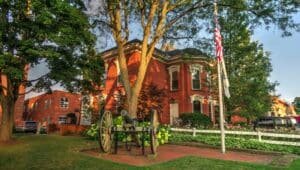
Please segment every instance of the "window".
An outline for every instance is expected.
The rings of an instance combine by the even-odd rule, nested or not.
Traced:
[[[199,64],[194,64],[190,65],[190,70],[192,82],[191,81],[192,85],[192,90],[200,90],[201,88],[201,80],[202,66]]]
[[[195,90],[199,90],[200,88],[200,71],[198,70],[194,70],[192,73],[192,89]]]
[[[171,75],[171,79],[172,85],[171,86],[171,90],[178,90],[178,71],[173,71]]]
[[[173,65],[169,67],[168,68],[170,80],[170,88],[171,92],[173,90],[178,90],[179,88],[179,77],[180,65]]]
[[[69,104],[68,98],[64,97],[60,99],[60,107],[63,108],[68,108]]]
[[[193,101],[193,112],[200,113],[202,113],[202,105],[200,101],[196,100],[197,101]]]
[[[38,106],[38,102],[35,102],[33,108],[33,110],[37,110]]]
[[[211,90],[211,84],[212,86],[211,82],[212,84],[211,80],[211,76],[210,72],[207,72],[206,77],[207,81],[207,85],[210,92]]]
[[[53,101],[52,97],[49,101],[49,106],[51,106]]]

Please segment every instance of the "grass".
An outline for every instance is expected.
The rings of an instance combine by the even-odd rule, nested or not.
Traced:
[[[82,149],[86,149],[96,147],[98,147],[97,142],[84,139],[85,138],[74,136],[69,136],[65,137],[53,135],[20,135],[16,137],[16,144],[10,145],[0,145],[0,170],[19,170],[28,169],[32,170],[37,169],[99,169],[107,170],[106,169],[112,170],[117,169],[166,169],[170,170],[175,169],[246,169],[280,169],[274,167],[261,165],[218,160],[195,157],[186,157],[160,164],[154,165],[147,167],[138,167],[122,164],[120,164],[92,157],[79,152]],[[299,169],[300,165],[300,159],[298,159],[287,169]]]

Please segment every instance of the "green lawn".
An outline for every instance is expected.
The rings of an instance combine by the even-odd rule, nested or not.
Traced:
[[[91,157],[79,152],[79,150],[95,147],[98,147],[96,142],[90,141],[80,137],[70,136],[66,137],[51,135],[20,135],[16,137],[18,144],[7,146],[9,145],[0,145],[0,170],[37,169],[104,169],[112,170],[115,169],[169,169],[167,170],[178,169],[228,169],[279,169],[274,167],[252,164],[217,160],[194,157],[187,157],[156,165],[147,167],[138,167],[127,165],[114,163],[109,161]],[[300,169],[300,159],[292,164],[288,169]]]

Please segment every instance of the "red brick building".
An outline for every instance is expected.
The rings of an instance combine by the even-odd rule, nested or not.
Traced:
[[[168,51],[155,50],[154,55],[149,64],[147,72],[144,81],[144,85],[148,85],[152,83],[165,91],[167,95],[162,103],[163,109],[163,113],[160,114],[160,119],[162,123],[172,123],[181,113],[192,112],[199,112],[208,115],[214,123],[218,114],[216,109],[217,101],[213,96],[214,89],[212,89],[212,75],[209,70],[213,67],[213,60],[199,50],[190,48],[187,49]],[[116,48],[112,48],[102,53],[105,62],[106,76],[106,81],[103,93],[106,105],[105,104],[105,109],[115,111],[118,103],[118,91],[123,89],[120,77],[120,71],[118,61],[115,59],[118,53]],[[128,69],[130,82],[135,82],[139,64],[141,44],[139,40],[134,40],[125,45]]]
[[[56,124],[63,123],[71,120],[68,120],[68,117],[74,117],[75,115],[76,119],[75,122],[68,122],[78,124],[80,120],[81,97],[81,95],[67,92],[63,91],[56,90],[49,94],[43,94],[26,100],[25,103],[25,116],[24,116],[26,120],[34,120],[38,122],[47,122],[48,124],[52,123]]]

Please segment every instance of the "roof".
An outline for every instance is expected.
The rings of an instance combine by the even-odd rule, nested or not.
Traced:
[[[157,48],[155,48],[154,56],[155,56],[164,60],[171,60],[175,58],[183,58],[187,59],[187,56],[193,58],[195,58],[210,59],[209,55],[208,55],[200,50],[195,48],[190,48],[178,49],[170,51],[163,51]],[[141,50],[141,45],[142,41],[138,39],[134,39],[130,41],[129,41],[124,45],[125,51],[128,51]],[[116,45],[115,47],[109,49],[104,51],[101,53],[104,59],[107,58],[114,56],[118,54]]]
[[[181,55],[181,56],[185,54],[188,54],[192,56],[198,56],[209,57],[208,55],[199,50],[195,48],[187,48],[183,49],[178,49],[171,51],[164,52],[171,57],[178,56],[176,55]]]

